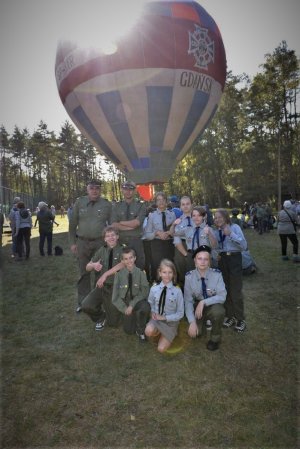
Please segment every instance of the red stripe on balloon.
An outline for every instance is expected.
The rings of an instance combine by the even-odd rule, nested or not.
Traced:
[[[199,22],[199,17],[197,12],[193,7],[179,3],[177,4],[173,4],[172,7],[172,15],[174,18],[185,19],[192,21]]]

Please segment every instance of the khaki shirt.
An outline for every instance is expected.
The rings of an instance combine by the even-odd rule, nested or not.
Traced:
[[[112,298],[112,303],[124,314],[128,306],[125,301],[127,290],[128,292],[128,276],[129,272],[125,267],[115,275]],[[134,307],[139,301],[147,299],[149,291],[149,284],[145,273],[137,267],[135,266],[132,272],[132,291],[133,299],[129,301],[129,306]]]
[[[102,263],[102,268],[100,272],[96,272],[96,277],[97,279],[103,275],[107,270],[108,272],[109,261],[109,257],[111,248],[106,245],[103,245],[98,249],[90,261],[94,263],[100,261],[101,265]],[[119,245],[116,245],[113,249],[113,255],[112,268],[116,265],[121,261],[122,257],[122,252],[123,246]],[[114,279],[114,275],[111,275],[106,279],[105,284],[113,284]]]
[[[76,244],[76,235],[88,239],[93,239],[102,238],[102,230],[110,223],[111,217],[111,203],[107,200],[103,198],[99,198],[95,203],[89,200],[88,195],[77,199],[74,205],[71,219],[69,225],[69,236],[71,244]]]
[[[121,201],[115,204],[112,209],[112,217],[111,221],[112,223],[116,222],[125,221],[136,219],[138,219],[141,225],[132,230],[119,230],[120,238],[122,239],[138,237],[142,237],[143,228],[142,230],[144,220],[146,215],[146,208],[145,204],[138,200],[134,199],[129,204],[125,201]],[[129,220],[127,217],[127,203],[129,208]]]

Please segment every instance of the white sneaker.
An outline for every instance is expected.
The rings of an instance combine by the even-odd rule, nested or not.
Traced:
[[[212,328],[212,324],[211,320],[206,320],[206,324],[205,325],[207,330],[211,330]]]
[[[104,329],[106,320],[105,319],[101,321],[98,321],[95,326],[95,330],[98,331],[100,331]]]
[[[136,335],[138,336],[139,340],[139,341],[143,343],[147,341],[146,338],[145,334],[143,333],[141,333],[141,334],[136,331]]]

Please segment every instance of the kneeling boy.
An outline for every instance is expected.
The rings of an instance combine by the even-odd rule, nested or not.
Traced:
[[[123,247],[118,243],[119,237],[118,231],[109,225],[103,232],[103,236],[105,244],[98,249],[93,257],[86,267],[87,272],[95,270],[98,279],[96,283],[96,288],[91,291],[84,299],[82,303],[82,311],[86,313],[96,324],[95,330],[99,331],[103,329],[105,324],[112,326],[118,326],[121,318],[121,315],[117,308],[112,304],[112,297],[114,274],[124,266],[121,261],[122,251]]]
[[[124,267],[115,276],[113,290],[112,302],[123,315],[123,328],[126,334],[131,334],[136,333],[142,343],[146,340],[144,332],[150,311],[150,307],[147,300],[149,291],[149,285],[147,279],[146,274],[135,265],[136,256],[133,248],[125,247],[122,251],[122,260]]]

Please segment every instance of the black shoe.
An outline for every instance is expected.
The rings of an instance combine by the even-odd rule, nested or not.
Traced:
[[[239,333],[243,333],[246,329],[246,324],[244,320],[238,320],[235,326],[235,331],[237,331]]]
[[[211,351],[215,351],[215,350],[219,349],[219,342],[214,342],[211,340],[209,340],[207,344],[207,349]]]
[[[234,317],[230,317],[232,318],[225,318],[223,323],[223,327],[226,328],[233,327],[231,326],[235,325],[236,321]]]

